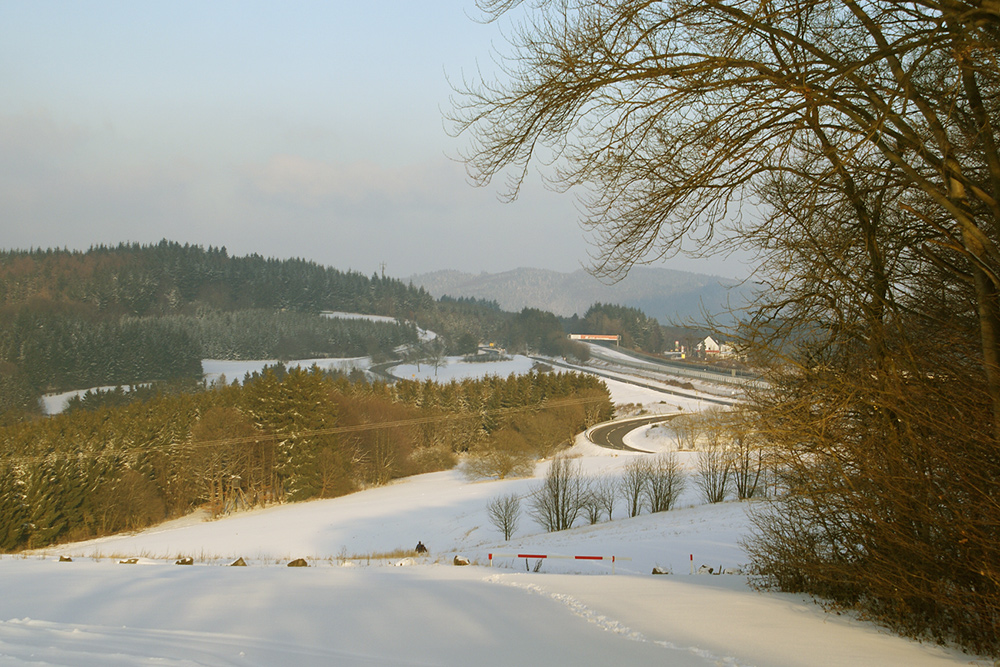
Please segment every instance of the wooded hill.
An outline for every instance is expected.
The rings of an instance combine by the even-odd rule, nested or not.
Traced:
[[[336,496],[410,474],[452,468],[459,453],[471,452],[498,462],[495,474],[504,475],[502,462],[548,455],[569,442],[574,434],[612,415],[607,387],[590,375],[544,373],[447,383],[399,381],[390,385],[355,382],[319,372],[277,368],[249,378],[243,385],[216,386],[201,392],[161,393],[139,404],[69,413],[0,428],[0,550],[15,550],[141,528],[204,506],[214,514],[270,503]]]
[[[505,313],[493,302],[471,299],[434,299],[424,290],[384,276],[344,272],[299,259],[277,260],[257,256],[231,257],[224,248],[203,247],[163,241],[154,245],[122,244],[114,247],[96,246],[85,252],[62,250],[0,251],[0,414],[6,422],[41,412],[38,399],[43,393],[112,385],[126,385],[159,381],[201,381],[201,359],[280,359],[366,356],[389,358],[398,347],[419,342],[414,322],[441,335],[447,354],[474,352],[476,342],[494,342],[515,352],[531,350],[551,354],[584,353],[582,347],[566,342],[562,325],[552,314],[528,308],[519,313]],[[397,323],[333,319],[321,316],[322,311],[344,311],[398,318]]]
[[[476,381],[372,384],[365,380],[277,366],[234,385],[206,386],[201,380],[201,359],[293,359],[329,356],[388,356],[405,347],[415,354],[473,352],[479,341],[493,341],[515,350],[563,354],[576,349],[553,314],[532,309],[506,314],[493,303],[470,299],[433,299],[424,291],[390,278],[338,271],[304,261],[230,257],[225,250],[163,242],[150,246],[128,245],[77,252],[58,250],[0,252],[0,546],[8,551],[140,528],[203,506],[215,514],[263,504],[335,496],[405,475],[453,467],[458,454],[467,453],[482,474],[507,475],[566,444],[575,433],[612,414],[608,391],[596,378],[548,373]],[[37,419],[41,392],[151,382],[128,390],[86,395],[62,415]],[[394,321],[328,318],[322,311],[346,311],[399,318]],[[420,342],[415,322],[442,335],[432,343]]]

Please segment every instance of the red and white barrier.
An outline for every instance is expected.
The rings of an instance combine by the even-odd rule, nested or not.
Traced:
[[[550,554],[543,554],[521,553],[516,554],[494,553],[488,553],[490,565],[492,567],[494,557],[500,558],[549,559],[565,559],[595,561],[610,561],[612,565],[612,574],[615,574],[615,563],[618,561],[631,561],[631,557],[609,556],[582,556]]]

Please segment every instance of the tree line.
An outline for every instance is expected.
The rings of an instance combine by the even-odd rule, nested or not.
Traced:
[[[200,359],[281,359],[367,356],[390,359],[401,346],[409,346],[411,354],[472,354],[478,343],[493,343],[510,351],[587,357],[586,347],[567,340],[565,326],[551,313],[527,307],[518,313],[503,312],[494,301],[445,297],[436,302],[423,290],[394,279],[339,271],[304,261],[229,256],[225,248],[202,247],[164,241],[151,245],[96,246],[85,252],[58,250],[0,251],[0,388],[0,415],[9,420],[39,413],[39,396],[45,392],[200,378]],[[321,311],[345,311],[395,317],[398,323],[322,318]],[[432,350],[421,351],[414,323],[440,334]]]
[[[418,337],[415,325],[357,319],[336,319],[310,313],[256,309],[227,312],[205,309],[196,314],[97,319],[80,315],[69,308],[37,309],[0,309],[0,378],[0,382],[9,387],[0,398],[0,412],[17,409],[38,412],[37,399],[43,393],[110,385],[124,385],[182,379],[200,381],[202,373],[201,359],[293,359],[326,357],[389,356],[398,346],[416,343]]]
[[[183,312],[200,305],[224,311],[260,308],[316,312],[334,310],[385,315],[408,319],[434,301],[425,291],[395,279],[338,270],[300,259],[281,260],[253,255],[242,257],[229,256],[227,249],[184,244],[164,240],[156,244],[120,244],[116,246],[94,246],[85,252],[53,249],[0,251],[0,305],[25,305],[33,300],[83,304],[101,313],[141,316]]]
[[[163,241],[150,245],[95,246],[84,252],[61,250],[0,251],[0,388],[0,414],[38,414],[41,393],[99,386],[173,380],[178,378],[201,379],[200,359],[297,358],[340,356],[389,356],[396,347],[417,341],[413,325],[322,318],[320,311],[333,310],[410,317],[435,303],[424,291],[392,279],[330,269],[302,260],[273,260],[258,256],[230,257],[224,248],[202,247]]]
[[[648,316],[639,308],[598,302],[592,305],[580,319],[577,315],[562,322],[564,327],[569,333],[620,335],[621,345],[627,348],[654,354],[662,353],[666,347],[666,338],[663,326],[654,318]]]
[[[401,381],[393,384],[353,382],[341,375],[278,366],[248,377],[243,384],[222,385],[199,391],[159,391],[155,396],[123,406],[103,406],[0,428],[4,450],[0,463],[0,549],[30,548],[139,528],[203,507],[216,514],[267,504],[337,496],[403,476],[453,467],[460,452],[488,448],[515,432],[537,457],[563,446],[573,434],[610,414],[611,406],[606,387],[594,378],[572,374],[541,373],[443,384]]]

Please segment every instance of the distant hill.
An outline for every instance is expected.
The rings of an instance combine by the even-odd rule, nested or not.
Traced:
[[[414,286],[423,288],[433,296],[470,297],[496,301],[503,310],[516,312],[526,307],[550,311],[561,317],[582,316],[593,303],[611,303],[635,307],[664,324],[691,319],[701,319],[703,309],[714,314],[724,313],[728,300],[737,305],[749,290],[731,279],[662,268],[636,267],[620,283],[605,284],[582,269],[571,273],[564,273],[543,269],[521,268],[497,274],[486,273],[474,274],[447,270],[415,275],[408,279]]]

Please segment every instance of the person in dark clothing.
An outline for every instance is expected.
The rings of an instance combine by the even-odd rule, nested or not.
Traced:
[[[416,547],[415,548],[416,553],[421,554],[427,553],[428,551],[427,547],[421,542],[423,541],[418,541],[418,543]]]

